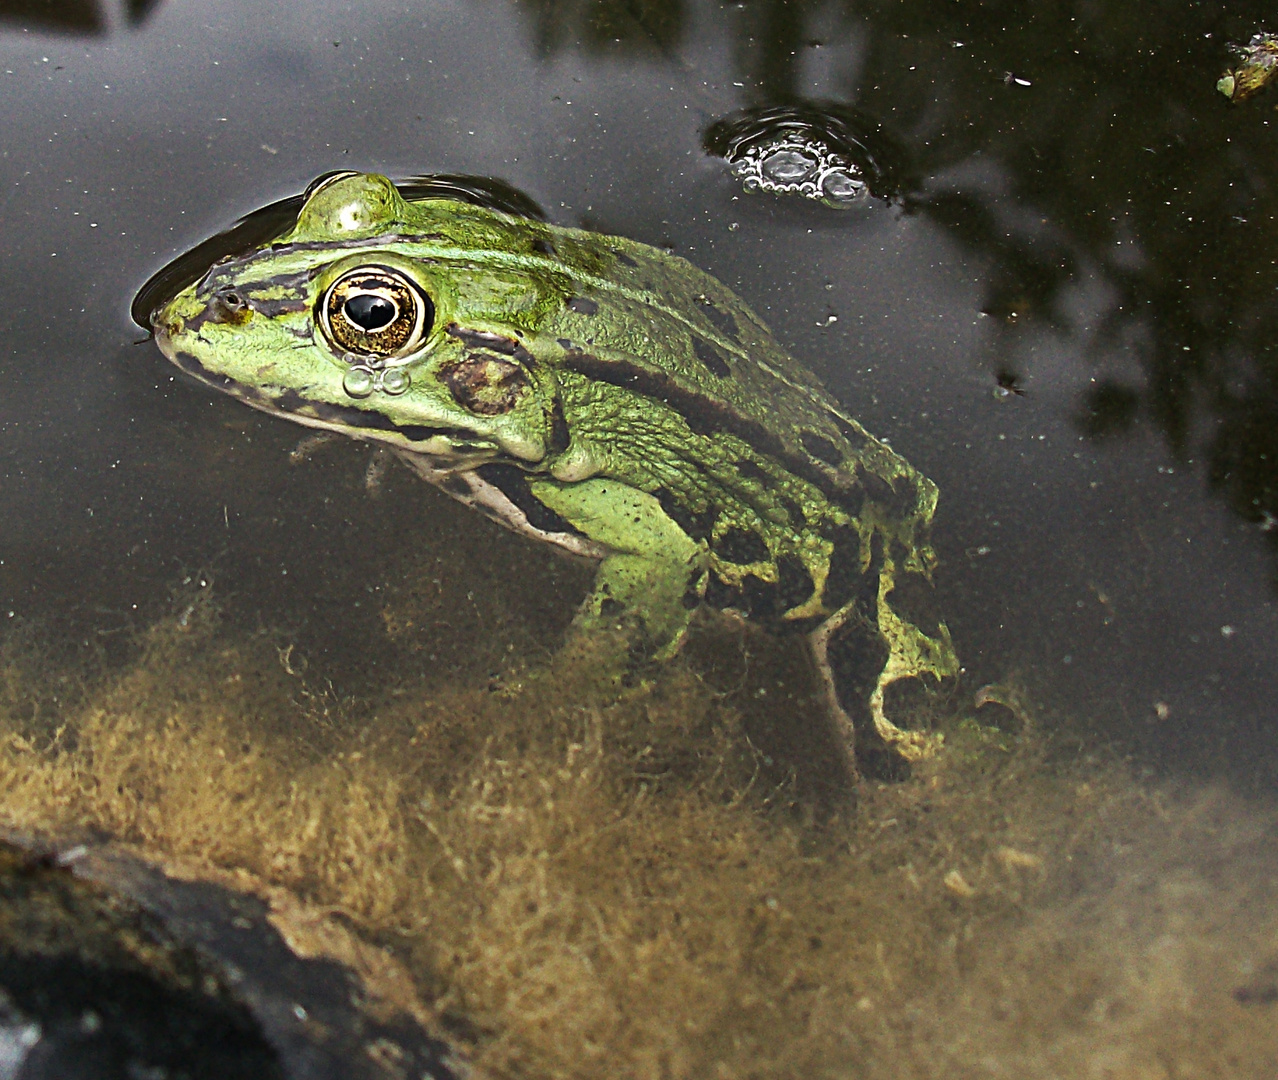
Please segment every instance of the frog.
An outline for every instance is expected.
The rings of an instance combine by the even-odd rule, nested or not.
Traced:
[[[188,375],[252,407],[309,427],[379,444],[439,490],[516,532],[597,564],[594,583],[568,628],[568,641],[607,641],[619,672],[676,656],[697,610],[708,608],[806,638],[823,715],[849,776],[874,753],[906,765],[935,753],[943,736],[897,720],[888,689],[909,680],[934,688],[960,671],[949,628],[934,615],[933,574],[938,559],[929,537],[939,489],[885,442],[873,436],[777,341],[759,316],[725,285],[679,256],[634,240],[548,223],[531,216],[452,197],[408,197],[384,175],[341,170],[313,181],[276,236],[218,260],[157,304],[147,318],[161,353]]]

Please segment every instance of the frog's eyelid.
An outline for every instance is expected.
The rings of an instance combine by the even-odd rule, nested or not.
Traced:
[[[319,176],[309,184],[303,195],[303,202],[308,201],[324,189],[341,180],[360,175],[352,170],[336,170]]]

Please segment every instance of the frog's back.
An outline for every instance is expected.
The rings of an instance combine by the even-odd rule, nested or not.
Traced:
[[[553,226],[480,208],[432,202],[414,204],[414,209],[451,232],[438,240],[472,252],[475,262],[486,266],[485,291],[502,276],[528,281],[535,296],[523,300],[529,331],[554,337],[564,350],[565,363],[595,380],[609,381],[660,399],[680,411],[695,430],[728,432],[822,489],[832,498],[860,503],[866,485],[878,489],[901,517],[930,513],[935,489],[903,460],[840,411],[816,378],[781,349],[762,320],[730,289],[684,259],[630,239]],[[473,308],[481,318],[495,309],[493,295],[474,296]]]
[[[884,691],[890,683],[925,674],[943,677],[958,670],[946,628],[925,611],[933,555],[927,541],[936,487],[839,409],[814,378],[779,347],[760,319],[725,286],[681,259],[634,241],[563,228],[455,199],[406,199],[385,176],[341,172],[319,178],[309,189],[294,225],[264,244],[221,259],[149,317],[161,349],[181,368],[258,408],[307,424],[391,444],[430,482],[520,531],[601,560],[595,588],[573,621],[578,633],[622,632],[626,655],[672,656],[700,602],[807,629],[833,717],[849,747],[854,725],[871,722],[881,741],[915,745],[884,717]]]

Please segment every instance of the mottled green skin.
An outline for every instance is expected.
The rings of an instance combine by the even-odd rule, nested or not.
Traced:
[[[674,653],[700,598],[812,632],[818,663],[830,683],[830,707],[850,745],[853,710],[831,674],[825,648],[844,624],[872,623],[886,654],[866,698],[878,734],[908,758],[930,747],[927,736],[898,729],[883,714],[883,689],[900,677],[955,674],[958,666],[943,623],[926,634],[894,607],[892,591],[905,574],[925,583],[935,560],[926,536],[937,497],[935,486],[839,410],[815,379],[780,348],[757,316],[723,285],[681,259],[630,240],[559,228],[454,201],[405,202],[385,177],[354,174],[320,189],[305,204],[295,228],[265,248],[217,265],[153,317],[160,348],[175,362],[260,409],[396,447],[432,481],[474,473],[489,462],[518,465],[534,498],[582,535],[574,550],[602,558],[598,582],[575,622],[577,632],[620,626],[634,646],[658,657]],[[364,264],[391,267],[411,279],[434,301],[434,327],[404,365],[412,384],[400,397],[379,392],[355,401],[342,386],[350,364],[317,327],[316,306],[337,277]],[[443,378],[447,370],[487,356],[518,368],[520,391],[504,408],[482,415]],[[216,298],[229,287],[248,303],[229,315]]]

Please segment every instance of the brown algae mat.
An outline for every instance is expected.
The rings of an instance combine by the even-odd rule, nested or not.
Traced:
[[[302,676],[279,640],[223,632],[209,604],[152,627],[130,667],[82,685],[16,634],[0,653],[0,824],[64,836],[92,828],[150,859],[333,914],[410,974],[410,996],[454,1034],[479,1077],[707,1078],[1106,1077],[1139,1079],[1278,1076],[1278,817],[1221,785],[1138,783],[1121,761],[1029,726],[1015,738],[961,715],[949,719],[944,753],[899,784],[866,783],[836,813],[806,813],[795,784],[767,771],[733,704],[682,660],[617,695],[590,684],[588,658],[494,687],[401,693],[377,702],[349,702]]]

